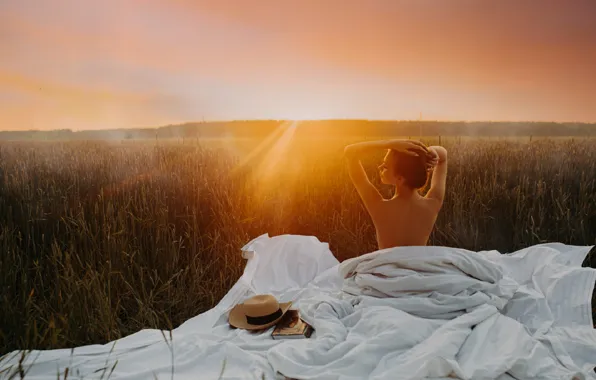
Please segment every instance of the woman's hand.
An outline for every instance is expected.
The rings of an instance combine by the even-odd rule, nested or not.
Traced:
[[[390,140],[388,148],[403,153],[414,156],[421,156],[430,160],[431,154],[426,146],[422,142],[414,140]]]
[[[426,146],[421,141],[402,139],[390,139],[392,140],[369,141],[352,144],[345,147],[344,153],[347,158],[354,157],[367,152],[380,149],[390,149],[410,155],[415,156],[420,156],[425,157],[428,162],[431,154]]]
[[[429,147],[428,150],[429,154],[427,158],[426,165],[427,170],[429,171],[433,170],[435,166],[439,163],[439,155],[435,149],[433,148],[435,147]]]

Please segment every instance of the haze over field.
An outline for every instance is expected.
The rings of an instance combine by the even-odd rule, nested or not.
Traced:
[[[427,119],[438,120],[475,120],[596,122],[596,83],[593,72],[596,65],[596,3],[592,0],[479,1],[455,0],[449,2],[389,0],[364,1],[318,0],[189,1],[146,0],[83,2],[72,0],[0,1],[0,126],[0,130],[138,128],[205,120],[349,118],[403,120]]]

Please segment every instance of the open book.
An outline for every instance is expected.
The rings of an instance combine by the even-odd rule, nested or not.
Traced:
[[[291,339],[308,338],[311,336],[313,329],[310,325],[303,321],[300,317],[299,310],[288,310],[281,320],[278,323],[272,333],[272,339]]]

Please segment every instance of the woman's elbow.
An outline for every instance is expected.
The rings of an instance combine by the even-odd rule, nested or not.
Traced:
[[[345,147],[343,152],[343,156],[345,159],[349,159],[353,158],[355,152],[354,151],[354,147],[350,145],[349,145]]]
[[[446,162],[447,160],[448,155],[447,151],[444,147],[440,146],[435,146],[432,148],[434,148],[438,156],[439,160],[439,162]]]

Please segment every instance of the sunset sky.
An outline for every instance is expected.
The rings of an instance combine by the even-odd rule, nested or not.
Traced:
[[[291,0],[98,0],[0,0],[0,130],[69,128],[73,130],[154,126],[200,120],[357,118],[384,119],[422,119],[445,120],[577,121],[596,122],[596,0]]]

